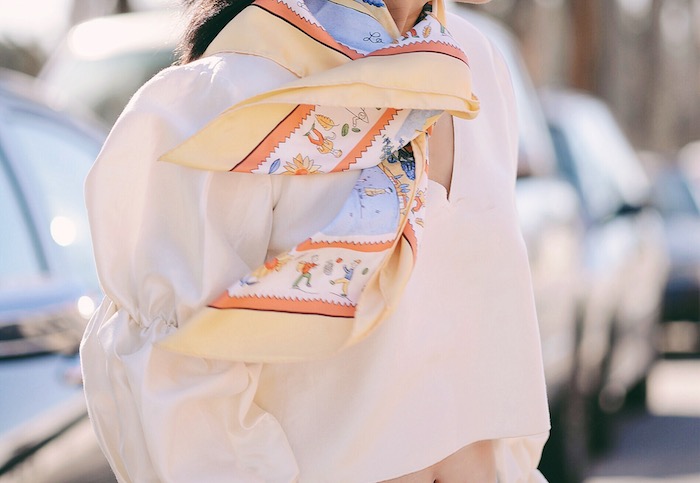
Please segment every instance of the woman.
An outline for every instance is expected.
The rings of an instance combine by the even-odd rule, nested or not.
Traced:
[[[513,98],[505,65],[490,45],[468,22],[445,14],[442,2],[357,0],[257,0],[254,5],[204,0],[194,3],[195,14],[183,51],[183,64],[163,71],[140,90],[116,123],[87,181],[86,191],[98,270],[107,297],[87,328],[81,351],[88,407],[100,443],[119,481],[432,482],[542,481],[536,468],[549,426],[527,259],[517,224],[513,190],[517,145]]]

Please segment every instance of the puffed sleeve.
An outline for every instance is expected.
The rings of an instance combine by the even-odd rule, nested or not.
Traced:
[[[196,170],[157,160],[162,154],[193,134],[229,106],[292,76],[277,65],[255,57],[227,54],[167,69],[147,83],[133,98],[113,128],[86,181],[86,199],[99,278],[107,297],[88,325],[81,347],[81,359],[88,412],[100,445],[119,481],[294,482],[298,469],[285,434],[276,419],[254,403],[261,365],[238,362],[213,361],[171,353],[159,347],[158,342],[187,321],[188,316],[266,258],[273,218],[274,192],[271,180],[265,176]]]
[[[159,156],[193,134],[226,108],[264,88],[265,81],[253,82],[233,67],[236,62],[206,59],[196,63],[168,69],[147,83],[133,98],[114,126],[86,182],[86,198],[99,277],[105,293],[122,309],[127,310],[134,319],[146,325],[157,317],[175,325],[186,319],[193,309],[214,298],[231,283],[264,261],[272,222],[272,187],[270,178],[245,174],[202,171],[158,161]],[[261,66],[247,66],[249,70],[260,70]],[[259,78],[281,78],[277,75]]]

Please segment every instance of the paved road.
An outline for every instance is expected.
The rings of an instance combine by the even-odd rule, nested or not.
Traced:
[[[700,361],[696,360],[661,361],[653,368],[648,380],[647,408],[633,408],[618,418],[613,431],[614,442],[610,451],[592,465],[590,476],[585,483],[657,483],[662,482],[685,483],[700,483]]]

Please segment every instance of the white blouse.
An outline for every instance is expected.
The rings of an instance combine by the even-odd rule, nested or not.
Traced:
[[[289,248],[326,225],[340,209],[359,172],[294,177],[201,171],[157,161],[159,156],[193,134],[223,110],[244,99],[294,78],[291,73],[266,59],[238,54],[220,54],[161,72],[139,91],[116,123],[87,180],[86,193],[98,271],[106,298],[87,328],[81,351],[89,412],[100,443],[120,482],[377,482],[429,467],[466,445],[481,440],[494,440],[500,482],[543,481],[536,468],[549,426],[538,332],[526,255],[513,198],[517,151],[517,127],[509,75],[500,56],[479,32],[460,17],[448,15],[450,29],[469,55],[475,91],[481,100],[481,113],[474,121],[455,120],[455,161],[449,199],[443,186],[430,181],[424,238],[401,308],[367,339],[331,358],[293,364],[255,364],[209,360],[170,353],[155,345],[233,281],[260,265],[268,256]]]

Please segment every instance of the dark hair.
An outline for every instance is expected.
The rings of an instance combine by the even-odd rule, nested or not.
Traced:
[[[178,48],[178,64],[185,64],[200,58],[213,40],[230,21],[247,6],[255,0],[184,0],[189,17],[188,24]]]

